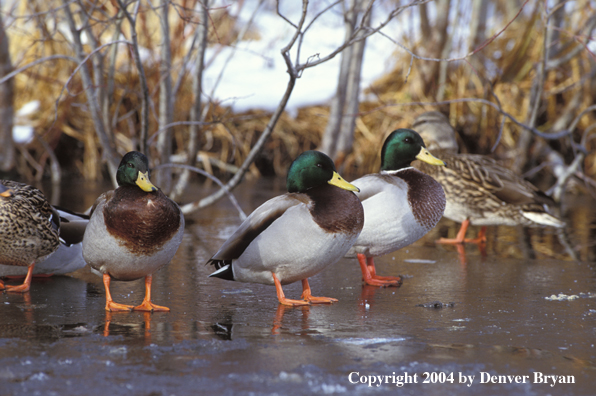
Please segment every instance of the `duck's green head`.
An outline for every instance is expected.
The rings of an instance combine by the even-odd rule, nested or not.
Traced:
[[[149,165],[147,157],[142,153],[135,151],[130,151],[122,159],[118,168],[116,176],[117,182],[119,186],[132,186],[136,185],[146,192],[156,191],[158,189],[149,181]]]
[[[297,192],[301,193],[313,188],[327,183],[349,191],[360,191],[357,187],[345,181],[336,171],[333,161],[325,154],[318,151],[310,150],[303,153],[294,160],[289,169],[287,177],[287,190],[291,193]]]
[[[399,129],[392,132],[387,138],[384,143],[381,154],[381,169],[386,171],[397,170],[410,166],[411,162],[417,159],[433,165],[445,165],[445,163],[435,157],[427,150],[423,140],[417,132],[409,129]]]

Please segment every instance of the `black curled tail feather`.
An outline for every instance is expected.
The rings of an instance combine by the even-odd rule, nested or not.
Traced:
[[[222,279],[233,281],[235,280],[232,268],[232,260],[224,260],[212,259],[207,262],[208,265],[213,265],[217,270],[208,276],[211,277],[216,277]]]

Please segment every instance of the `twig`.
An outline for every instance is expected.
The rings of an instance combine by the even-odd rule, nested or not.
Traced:
[[[217,122],[211,122],[189,121],[175,121],[177,122],[172,122],[161,127],[155,132],[150,136],[147,142],[147,146],[150,147],[153,143],[159,134],[166,132],[170,128],[174,126],[185,125],[189,125],[204,126],[217,124]]]
[[[78,64],[77,69],[80,68],[81,76],[85,89],[86,95],[97,136],[102,144],[104,158],[106,159],[113,184],[117,185],[115,178],[116,173],[119,162],[115,155],[109,140],[98,103],[97,102],[91,77],[88,68],[84,66],[86,61],[92,54],[84,56],[85,52],[80,37],[80,33],[76,26],[72,12],[70,8],[70,0],[62,0],[65,5],[64,9],[67,16],[69,28],[73,36],[73,40]],[[101,46],[97,49],[99,50],[105,46]]]
[[[132,52],[134,61],[139,73],[140,82],[142,91],[141,99],[142,103],[140,119],[141,119],[140,144],[140,151],[147,154],[147,146],[148,128],[149,124],[148,120],[149,114],[149,90],[143,64],[140,57],[138,40],[136,32],[136,20],[140,6],[140,0],[137,0],[134,11],[133,10],[134,17],[128,12],[121,0],[117,0],[117,2],[130,24],[130,32],[132,40]]]
[[[310,60],[302,64],[297,64],[296,69],[297,71],[301,71],[307,68],[313,67],[330,60],[343,51],[344,49],[358,41],[363,40],[372,35],[379,32],[383,28],[393,20],[393,18],[408,8],[426,3],[432,0],[417,0],[409,4],[398,7],[389,13],[388,17],[386,17],[384,21],[380,23],[374,28],[370,28],[362,24],[356,29],[354,31],[350,39],[345,41],[345,42],[330,53],[324,57],[320,57],[316,60]],[[360,33],[364,31],[366,33]]]
[[[578,169],[582,163],[585,156],[584,152],[579,152],[572,163],[563,173],[557,180],[554,186],[553,186],[545,193],[548,195],[552,194],[553,199],[557,202],[560,202],[566,184],[569,179]]]
[[[368,114],[381,109],[384,108],[400,106],[439,106],[454,103],[458,103],[475,102],[490,106],[519,126],[530,131],[534,134],[545,139],[550,140],[560,139],[561,138],[570,135],[573,131],[568,129],[555,133],[544,133],[521,122],[517,121],[517,119],[510,114],[506,112],[496,104],[485,99],[477,98],[461,98],[459,99],[454,99],[442,101],[430,102],[419,102],[397,103],[388,104],[376,107],[376,108],[366,112],[362,112],[361,114]]]
[[[158,141],[157,145],[160,163],[166,163],[172,152],[171,128],[165,126],[171,123],[173,119],[174,98],[172,94],[172,85],[171,68],[172,56],[170,39],[169,10],[169,0],[160,0],[160,4],[161,12],[156,11],[160,21],[162,41],[160,47],[161,51],[160,64],[159,103],[159,114],[158,118],[159,128],[165,131],[158,135]],[[171,173],[166,171],[157,173],[159,185],[167,192],[171,191],[172,180]],[[147,151],[148,146],[144,147]]]
[[[289,53],[290,50],[295,43],[300,33],[301,28],[303,27],[306,15],[308,0],[303,0],[303,4],[302,15],[299,23],[296,27],[296,32],[287,45],[280,51],[286,63],[288,73],[290,77],[286,90],[275,111],[258,140],[249,153],[239,170],[226,185],[226,189],[221,189],[217,192],[199,201],[188,204],[183,206],[183,212],[190,213],[213,203],[220,199],[227,191],[230,191],[237,186],[271,134],[286,106],[295,85],[297,74],[296,70],[292,64]]]
[[[192,166],[184,164],[166,163],[168,164],[161,164],[153,168],[152,170],[158,170],[158,169],[175,167],[193,171],[202,175],[212,180],[221,187],[222,195],[226,194],[239,213],[239,217],[243,220],[247,217],[246,215],[239,205],[235,197],[231,192],[227,185],[224,185],[219,179],[205,171],[199,168]],[[194,210],[188,210],[193,207],[185,204],[181,209],[184,214],[188,214],[194,212]]]
[[[191,166],[195,165],[197,154],[199,150],[200,133],[199,124],[203,119],[202,109],[203,103],[201,97],[203,86],[204,60],[207,48],[208,28],[208,14],[209,0],[203,0],[204,4],[201,5],[201,26],[197,27],[195,34],[195,39],[198,44],[195,65],[195,71],[192,81],[192,90],[194,101],[190,111],[190,120],[189,137],[187,150],[188,160],[187,164]],[[179,178],[172,192],[174,198],[180,196],[190,180],[190,173],[185,169]]]

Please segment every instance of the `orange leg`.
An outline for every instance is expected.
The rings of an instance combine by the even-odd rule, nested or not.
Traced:
[[[133,308],[133,310],[142,311],[151,311],[149,312],[157,311],[168,312],[171,310],[167,307],[161,306],[151,303],[151,296],[152,274],[145,276],[145,297],[143,301],[140,305]]]
[[[302,282],[303,291],[301,297],[302,299],[311,303],[312,304],[330,304],[334,302],[338,302],[338,300],[334,298],[324,297],[316,297],[312,296],[311,291],[309,284],[308,279],[303,279]]]
[[[376,275],[376,270],[373,257],[367,257],[363,254],[358,253],[357,256],[361,269],[364,282],[368,285],[375,286],[383,287],[392,286],[400,286],[402,282],[400,277],[383,277]]]
[[[293,306],[299,306],[310,305],[309,301],[299,300],[287,299],[285,296],[280,282],[276,275],[272,272],[272,275],[276,289],[278,299],[280,304],[284,305]]]
[[[375,266],[373,257],[368,257],[367,260],[367,266],[371,275],[373,279],[384,280],[393,281],[397,281],[401,286],[402,280],[401,282],[401,277],[389,276],[380,276],[376,275],[376,268]]]
[[[1,279],[0,281],[0,290],[4,290],[5,288],[4,283]]]
[[[475,243],[479,245],[481,244],[485,244],[487,239],[486,238],[486,226],[483,226],[475,239],[466,239],[465,242],[470,243]]]
[[[104,337],[108,337],[110,332],[109,330],[109,326],[111,322],[112,318],[112,314],[110,311],[106,311],[106,316],[103,334]]]
[[[24,281],[23,284],[17,286],[13,286],[5,285],[5,289],[9,292],[19,292],[23,293],[29,291],[32,277],[33,270],[35,265],[35,262],[28,267],[28,271]]]
[[[460,244],[464,242],[466,232],[470,222],[468,219],[467,219],[462,222],[460,229],[457,234],[456,238],[440,238],[439,240],[435,241],[436,243],[447,244]]]
[[[132,310],[133,306],[115,303],[111,296],[110,289],[111,277],[107,274],[103,274],[103,282],[105,287],[106,293],[106,302],[105,311],[128,311]],[[108,324],[109,326],[109,321]]]
[[[445,244],[455,244],[470,243],[481,244],[486,242],[486,226],[482,227],[477,237],[473,239],[469,239],[465,238],[466,233],[468,228],[471,222],[467,219],[462,222],[460,229],[457,234],[456,238],[441,238],[434,242]]]

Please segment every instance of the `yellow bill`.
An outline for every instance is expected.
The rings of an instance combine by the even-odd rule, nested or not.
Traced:
[[[0,193],[0,196],[9,198],[10,197],[14,196],[12,195],[14,194],[12,189],[8,189]]]
[[[426,148],[422,147],[416,158],[422,161],[432,165],[445,166],[445,162],[433,156]]]
[[[344,179],[336,172],[334,170],[333,175],[333,177],[327,182],[330,184],[349,191],[353,191],[360,192],[359,188],[349,183]]]
[[[143,173],[139,171],[138,176],[136,180],[136,184],[144,191],[149,192],[156,191],[157,189],[150,181],[148,176],[148,172],[144,173]]]

